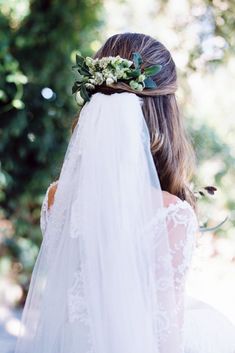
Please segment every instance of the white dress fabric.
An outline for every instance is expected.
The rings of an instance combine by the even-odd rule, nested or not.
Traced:
[[[161,187],[151,153],[149,132],[142,111],[140,98],[131,93],[116,93],[109,96],[96,92],[81,110],[79,121],[72,135],[65,157],[58,183],[53,205],[48,212],[47,201],[48,191],[43,204],[41,215],[41,224],[43,239],[32,276],[29,291],[23,313],[20,332],[14,353],[186,353],[235,353],[233,327],[213,311],[212,329],[208,327],[202,332],[200,322],[208,316],[207,308],[185,310],[185,282],[195,243],[198,222],[192,207],[185,201],[178,200],[164,208]],[[217,331],[221,324],[228,326],[219,340]]]
[[[184,318],[184,322],[183,326],[185,343],[184,353],[235,353],[235,328],[226,317],[225,317],[214,308],[203,302],[196,299],[185,295],[185,303],[182,309],[183,302],[179,303],[181,312]],[[182,201],[178,199],[176,203],[172,203],[167,207],[163,207],[161,217],[167,218],[169,226],[172,227],[171,236],[171,250],[174,258],[175,278],[176,291],[183,291],[187,273],[191,263],[191,259],[193,251],[196,245],[195,234],[197,230],[195,227],[195,219],[194,212],[191,207],[186,201]],[[79,301],[73,298],[79,298],[80,294],[81,278],[77,275],[75,278],[74,284],[68,304],[72,309],[72,317],[79,318]],[[51,187],[58,182],[53,182],[47,190],[42,204],[40,222],[42,234],[44,236],[52,208],[48,209],[48,193]],[[175,226],[182,227],[182,224],[186,231],[182,233],[185,235],[185,240],[181,237],[175,238]]]

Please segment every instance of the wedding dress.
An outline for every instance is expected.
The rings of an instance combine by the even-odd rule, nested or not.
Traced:
[[[162,193],[150,150],[148,130],[141,109],[141,101],[136,95],[129,93],[106,95],[97,92],[82,109],[79,120],[70,141],[58,183],[53,205],[48,209],[48,188],[41,210],[41,226],[43,240],[34,269],[22,319],[22,327],[15,353],[235,353],[235,329],[222,315],[212,308],[193,299],[189,302],[185,296],[185,284],[195,246],[198,227],[196,214],[188,202],[176,198],[168,207],[163,206]]]
[[[185,353],[235,353],[235,328],[223,315],[207,304],[192,297],[186,296],[184,308],[184,325],[185,347]],[[173,221],[176,224],[184,224],[187,230],[186,241],[182,243],[182,239],[174,238],[171,246],[174,253],[178,252],[181,258],[174,270],[176,279],[182,276],[182,274],[186,274],[187,270],[190,266],[192,253],[196,245],[195,234],[196,230],[195,225],[193,211],[191,207],[186,201],[182,201],[178,199],[176,203],[172,203],[162,210],[164,215],[168,219],[168,223]],[[48,207],[48,195],[50,188],[58,182],[53,182],[48,188],[44,198],[41,210],[41,215],[40,222],[42,234],[44,234],[48,223],[51,211]],[[75,296],[79,294],[75,290]],[[78,309],[75,303],[75,311]]]

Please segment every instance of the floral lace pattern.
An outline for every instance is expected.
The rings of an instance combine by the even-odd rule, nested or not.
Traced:
[[[194,211],[190,205],[185,201],[178,200],[177,202],[169,205],[168,207],[160,209],[153,223],[156,231],[156,246],[161,246],[161,233],[160,230],[163,229],[162,223],[165,219],[168,232],[170,254],[173,272],[175,298],[176,306],[174,310],[179,323],[169,323],[163,327],[161,322],[161,337],[159,340],[163,346],[165,343],[164,339],[169,339],[169,330],[174,330],[174,325],[176,324],[180,327],[182,347],[183,352],[184,338],[184,313],[185,309],[184,305],[185,291],[185,284],[188,270],[190,266],[193,251],[196,244],[196,239],[195,234],[198,230],[198,222]],[[157,292],[164,290],[164,296],[167,292],[166,290],[167,284],[166,278],[164,285],[159,280],[164,263],[165,259],[158,259],[156,262],[156,270]],[[161,304],[162,298],[161,294],[157,297]],[[162,311],[164,315],[164,300]],[[172,283],[170,279],[168,283]],[[158,311],[155,315],[159,315]],[[167,316],[169,320],[169,312]],[[157,236],[158,232],[160,236]]]
[[[83,283],[83,272],[81,268],[80,268],[74,273],[73,278],[73,282],[71,286],[68,290],[68,305],[69,321],[72,322],[78,320],[82,323],[88,326],[89,326],[88,313],[85,299]]]
[[[174,323],[170,322],[169,314],[165,311],[164,304],[159,301],[160,306],[156,309],[157,315],[157,320],[158,332],[161,332],[161,344],[164,344],[164,338],[169,337],[169,333],[176,325],[180,324],[183,337],[184,290],[186,275],[191,262],[191,259],[196,241],[195,233],[198,231],[198,223],[194,211],[188,202],[177,199],[178,201],[158,210],[157,214],[148,226],[154,227],[154,241],[155,247],[161,246],[161,234],[162,224],[165,222],[167,226],[169,237],[169,241],[170,253],[169,258],[158,258],[156,263],[154,276],[157,280],[156,288],[158,293],[162,292],[167,293],[167,287],[173,283],[167,280],[166,276],[161,278],[161,274],[164,268],[168,268],[169,260],[173,265],[174,288],[176,301],[176,307],[173,311],[177,313],[178,323]],[[84,284],[82,267],[80,266],[73,275],[71,284],[67,292],[67,301],[69,322],[72,323],[76,321],[89,326],[88,314],[84,292],[83,283]],[[48,189],[42,206],[41,215],[41,226],[42,234],[45,234],[48,221],[51,213],[51,208],[48,212]]]
[[[93,341],[91,337],[90,330],[90,326],[91,328],[89,317],[87,305],[85,298],[86,298],[85,293],[84,286],[83,271],[81,267],[75,271],[73,275],[72,284],[69,288],[67,292],[68,319],[68,320],[72,325],[76,321],[81,325],[89,329],[84,331],[87,332],[86,341],[88,346],[86,349],[86,353],[94,353],[93,346]]]
[[[152,220],[148,223],[142,234],[153,236],[152,242],[154,245],[154,251],[156,252],[153,275],[156,283],[155,288],[156,305],[154,309],[156,320],[156,342],[161,352],[167,350],[167,345],[172,336],[174,336],[174,331],[180,330],[181,351],[183,352],[184,338],[184,313],[185,309],[184,305],[186,276],[189,269],[194,248],[196,244],[196,239],[195,235],[198,230],[198,223],[196,215],[189,202],[178,199],[176,203],[172,203],[167,207],[159,208]],[[175,294],[175,299],[168,298],[168,292],[172,292],[171,288]],[[169,308],[167,303],[174,301],[176,306]],[[168,241],[164,238],[167,227]],[[164,253],[164,256],[159,256],[159,254]],[[177,323],[173,320],[177,317]],[[165,250],[169,247],[169,251]],[[165,255],[169,252],[169,256]]]

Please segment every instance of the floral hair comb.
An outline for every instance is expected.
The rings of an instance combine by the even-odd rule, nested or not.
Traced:
[[[88,56],[85,58],[77,54],[76,57],[76,64],[71,68],[77,69],[77,77],[72,88],[72,93],[77,95],[76,96],[77,103],[81,106],[91,99],[92,92],[96,86],[103,85],[110,86],[118,82],[123,82],[129,85],[133,90],[140,91],[144,89],[153,89],[157,87],[156,82],[150,77],[160,72],[162,66],[161,64],[150,66],[144,69],[141,68],[142,58],[138,52],[134,52],[132,61],[120,57],[119,55],[114,57],[111,56],[94,59]]]

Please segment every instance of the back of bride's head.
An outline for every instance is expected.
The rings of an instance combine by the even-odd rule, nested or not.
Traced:
[[[140,95],[144,96],[149,94],[153,95],[174,94],[177,88],[177,77],[175,64],[169,51],[160,42],[149,36],[139,33],[124,33],[114,35],[107,40],[94,56],[94,58],[99,58],[118,55],[125,59],[132,60],[132,56],[133,52],[137,52],[141,55],[143,62],[141,66],[143,69],[152,65],[159,64],[163,66],[162,70],[154,76],[151,76],[155,81],[158,87],[149,91],[142,91]],[[132,92],[131,88],[124,84],[120,83],[114,87],[119,87]]]
[[[181,120],[175,94],[177,87],[177,76],[176,67],[171,55],[164,45],[157,40],[147,35],[139,33],[124,33],[111,36],[97,52],[93,58],[99,58],[118,55],[125,59],[132,60],[133,52],[139,52],[142,58],[143,62],[141,66],[143,68],[158,64],[162,65],[162,70],[152,77],[157,85],[156,89],[146,90],[139,92],[133,91],[131,87],[121,82],[116,84],[115,88],[107,86],[103,87],[98,87],[98,91],[108,94],[116,92],[128,91],[137,94],[143,98],[143,111],[146,122],[149,129],[151,140],[151,149],[154,161],[160,180],[162,189],[183,199],[185,199],[194,206],[196,201],[193,194],[187,186],[192,175],[195,160],[193,150],[187,138],[183,124]]]

